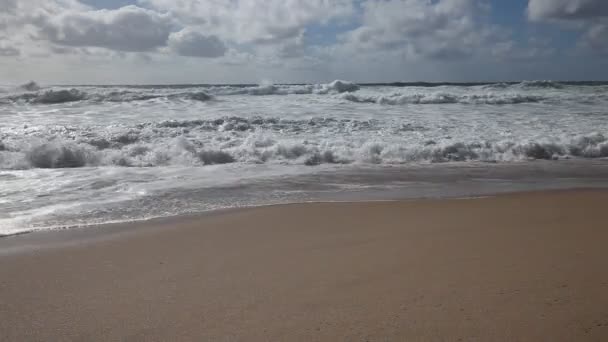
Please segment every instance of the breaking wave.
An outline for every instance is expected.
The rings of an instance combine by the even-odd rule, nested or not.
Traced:
[[[482,86],[483,89],[492,89],[496,90],[501,89],[538,89],[562,89],[567,85],[563,83],[546,80],[536,80],[534,81],[523,81],[519,83],[499,83],[487,84]],[[582,85],[577,82],[571,85]]]
[[[517,86],[525,88],[540,88],[557,89],[561,89],[565,87],[562,83],[546,80],[537,80],[535,81],[524,81],[518,84]]]
[[[142,124],[132,127],[120,127],[111,131],[95,131],[91,129],[59,129],[35,132],[31,134],[5,135],[0,138],[0,169],[61,168],[75,168],[89,166],[152,167],[172,165],[200,166],[233,163],[281,163],[312,166],[322,164],[398,164],[424,162],[431,163],[476,161],[495,162],[541,159],[586,158],[608,158],[608,137],[599,133],[572,138],[560,137],[547,137],[541,140],[459,141],[450,138],[439,140],[405,140],[398,138],[404,134],[423,132],[425,127],[381,127],[381,122],[318,118],[307,120],[283,120],[275,118],[247,118],[234,117],[212,120],[170,121]],[[315,140],[297,139],[297,133],[307,130],[313,132],[321,129],[336,133],[338,138],[334,139],[328,137]],[[377,139],[377,132],[386,132],[392,129],[394,139]],[[343,139],[343,137],[362,131],[366,139]],[[271,132],[282,132],[272,136]]]
[[[409,84],[387,85],[361,85],[346,81],[337,80],[326,84],[274,85],[221,85],[129,86],[101,86],[57,87],[43,88],[33,81],[11,90],[4,89],[0,97],[0,105],[23,104],[57,104],[84,101],[95,103],[109,102],[113,103],[157,100],[205,102],[219,98],[228,101],[230,96],[253,96],[258,97],[282,95],[327,95],[331,97],[356,103],[373,103],[387,105],[426,104],[476,104],[499,105],[533,103],[549,101],[569,101],[583,103],[592,103],[608,99],[608,85],[600,83],[594,92],[580,91],[582,86],[597,84],[562,83],[547,81],[526,81],[519,83],[500,83],[476,85],[472,84],[449,84],[449,85],[412,83],[407,90],[401,91],[399,89],[407,88]]]
[[[216,87],[211,88],[211,91],[219,95],[252,95],[256,96],[279,95],[291,95],[314,94],[322,95],[331,94],[337,94],[358,91],[360,86],[351,82],[339,80],[336,80],[330,83],[326,84],[296,85],[263,85],[252,87],[234,87],[232,86]]]
[[[72,89],[68,90],[48,90],[41,93],[37,94],[31,98],[30,102],[36,103],[47,104],[52,104],[72,102],[84,100],[87,95],[86,93],[76,89]]]
[[[341,97],[346,100],[359,103],[374,103],[386,105],[423,104],[481,104],[500,105],[509,104],[532,103],[543,101],[545,97],[533,95],[509,94],[475,94],[459,95],[446,93],[420,94],[396,94],[389,95],[369,95],[343,94]]]
[[[213,96],[203,91],[198,91],[167,94],[162,94],[146,93],[126,90],[116,91],[90,92],[83,90],[74,88],[70,89],[51,89],[6,96],[0,99],[0,103],[17,103],[22,102],[34,104],[57,104],[81,101],[104,102],[121,102],[142,101],[163,98],[161,99],[179,100],[208,101],[214,98]]]
[[[225,96],[232,95],[252,95],[256,96],[300,94],[336,94],[355,91],[359,89],[358,85],[351,82],[337,80],[327,84],[303,85],[267,85],[240,87],[230,86],[213,86],[193,89],[192,91],[174,92],[168,92],[164,87],[138,89],[131,87],[125,89],[100,87],[88,87],[64,89],[60,88],[43,89],[34,82],[27,83],[18,88],[20,93],[0,97],[0,104],[24,102],[34,104],[55,104],[82,101],[105,102],[120,102],[143,101],[157,99],[205,101],[212,100],[215,95]]]
[[[373,191],[373,197],[390,188],[391,197],[399,187],[410,193],[452,194],[440,186],[452,184],[457,191],[469,192],[472,188],[458,180],[474,181],[476,189],[506,189],[512,180],[517,188],[533,188],[532,179],[557,185],[598,184],[608,159],[608,82],[551,82],[439,84],[435,83],[364,84],[336,81],[327,84],[201,85],[41,86],[32,82],[21,86],[0,84],[0,236],[39,227],[58,227],[188,213],[234,205],[262,204],[325,197],[337,190],[337,198],[347,198],[354,185],[357,191]],[[501,179],[478,184],[477,176]],[[570,162],[531,162],[527,161],[576,159]],[[581,176],[590,182],[562,179]],[[419,169],[418,164],[434,164]],[[492,166],[482,162],[502,164]]]
[[[18,89],[26,91],[37,91],[41,89],[41,88],[36,82],[32,81],[29,82],[24,84],[18,87]]]

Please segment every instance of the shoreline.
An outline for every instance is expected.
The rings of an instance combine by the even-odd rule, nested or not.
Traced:
[[[144,340],[148,341],[231,340],[304,340],[325,341],[348,340],[445,340],[540,341],[605,340],[608,336],[608,274],[606,270],[608,234],[603,213],[608,194],[604,188],[517,193],[480,198],[370,202],[288,204],[235,210],[195,217],[147,222],[118,226],[115,233],[74,233],[72,243],[0,255],[0,339],[4,341],[43,340]]]
[[[499,192],[465,196],[456,195],[452,196],[428,197],[420,197],[396,199],[335,200],[320,200],[241,206],[243,207],[229,207],[191,213],[114,222],[96,223],[74,226],[36,229],[8,235],[0,235],[0,257],[8,254],[25,252],[29,250],[61,247],[100,240],[116,238],[135,233],[139,230],[162,227],[219,215],[229,215],[236,212],[266,208],[279,208],[285,206],[294,206],[316,204],[346,204],[379,203],[422,202],[467,200],[510,196],[575,192],[586,191],[608,191],[608,187],[574,187],[572,188],[564,188],[533,190]]]
[[[556,161],[532,161],[500,164],[476,162],[456,163],[370,166],[314,168],[309,172],[286,175],[277,182],[270,182],[266,176],[249,178],[238,186],[230,182],[208,186],[196,186],[191,191],[178,188],[171,190],[172,186],[161,186],[164,190],[158,193],[98,202],[95,195],[90,198],[62,200],[58,208],[53,209],[53,194],[37,194],[34,202],[11,201],[11,197],[5,198],[4,205],[0,205],[5,212],[0,219],[0,235],[4,237],[28,232],[44,230],[62,230],[68,228],[91,227],[102,224],[122,224],[159,218],[186,215],[232,207],[237,203],[242,207],[289,203],[317,202],[395,200],[430,198],[434,199],[493,195],[514,192],[585,188],[608,188],[608,179],[605,175],[608,168],[607,160],[560,160]],[[153,169],[139,168],[131,169],[111,168],[103,172],[132,172],[146,174]],[[92,168],[69,170],[86,178],[85,184],[90,181],[98,182],[86,175],[95,174]],[[247,169],[249,173],[264,174],[264,170]],[[76,205],[70,210],[61,207],[71,203]],[[15,188],[15,194],[22,193],[27,197],[27,193]],[[202,168],[201,172],[209,172],[207,168]],[[238,176],[232,173],[228,178]]]

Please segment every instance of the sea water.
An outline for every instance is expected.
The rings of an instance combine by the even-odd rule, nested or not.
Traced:
[[[516,83],[464,84],[407,83],[359,85],[344,80],[323,84],[278,85],[40,86],[34,83],[0,87],[0,236],[31,231],[146,219],[231,207],[324,200],[376,200],[427,197],[470,196],[507,191],[608,185],[608,83],[535,81]]]

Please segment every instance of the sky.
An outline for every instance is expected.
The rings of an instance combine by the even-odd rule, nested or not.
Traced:
[[[477,81],[558,80],[608,80],[608,0],[0,0],[0,84],[14,84],[33,80],[43,84],[244,83],[312,83],[343,79],[357,82],[438,81],[468,82]]]

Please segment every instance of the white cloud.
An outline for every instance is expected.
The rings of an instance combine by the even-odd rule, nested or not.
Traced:
[[[551,46],[550,41],[533,37],[528,40],[527,44],[518,43],[518,44],[511,40],[494,44],[491,50],[491,54],[499,60],[502,61],[512,61],[533,60],[541,58],[546,58],[551,56],[555,53],[555,49]]]
[[[401,50],[406,57],[414,58],[453,59],[473,55],[497,40],[504,40],[504,33],[497,28],[483,23],[481,19],[487,10],[487,6],[482,2],[475,0],[442,0],[438,1],[416,0],[369,0],[363,3],[363,25],[343,36],[345,44],[358,50],[376,51],[381,50]]]
[[[91,8],[75,0],[29,0],[25,1],[13,0],[0,0],[0,21],[8,24],[10,30],[22,29],[26,25],[37,25],[52,17],[59,15],[67,11],[87,11]]]
[[[278,43],[301,35],[308,25],[328,22],[333,19],[351,17],[355,11],[351,0],[232,0],[228,1],[206,0],[141,0],[140,3],[164,11],[168,11],[185,24],[204,27],[205,31],[216,34],[225,39],[240,43]]]
[[[25,44],[26,55],[33,57],[48,56],[49,54],[90,56],[94,54],[109,58],[122,56],[106,52],[173,52],[180,55],[199,57],[220,57],[226,52],[225,44],[215,36],[201,33],[194,29],[186,27],[170,14],[133,5],[126,6],[115,9],[104,9],[96,10],[75,0],[30,0],[26,1],[8,0],[0,0],[0,6],[4,11],[0,11],[0,38],[3,31],[14,40]],[[4,47],[1,53],[5,55],[14,55],[15,50]]]
[[[126,6],[115,10],[79,11],[68,11],[57,16],[41,19],[37,38],[44,38],[56,44],[68,46],[95,47],[101,47],[121,51],[149,51],[166,45],[167,40],[174,26],[171,18],[167,15],[135,6]]]
[[[608,0],[529,0],[527,11],[529,20],[534,21],[552,21],[562,23],[575,23],[576,27],[585,29],[578,46],[600,54],[608,54]]]
[[[38,78],[38,72],[51,79],[61,77],[71,82],[78,72],[83,77],[100,77],[117,82],[129,75],[135,81],[203,81],[255,81],[267,78],[280,81],[329,81],[333,78],[354,78],[370,81],[404,79],[448,79],[452,75],[464,80],[470,72],[486,78],[489,71],[527,65],[533,60],[546,62],[554,50],[551,42],[514,40],[512,32],[491,22],[489,0],[130,0],[134,5],[111,9],[99,9],[105,0],[95,1],[96,9],[77,0],[0,0],[0,78]],[[604,54],[608,53],[608,0],[529,0],[527,15],[531,21],[555,21],[574,23],[567,26],[582,30],[580,46]],[[485,72],[478,71],[479,65],[486,65]],[[200,57],[198,60],[176,56]],[[195,64],[199,74],[192,72]],[[104,73],[95,72],[103,67]]]
[[[227,49],[223,42],[218,37],[211,35],[205,35],[190,29],[185,29],[178,32],[172,33],[169,37],[168,44],[170,49],[176,53],[183,56],[200,57],[214,58],[223,56],[226,53]]]
[[[286,60],[304,57],[309,53],[310,53],[307,49],[303,33],[299,35],[299,36],[284,40],[279,43],[275,44],[263,44],[257,47],[255,52],[259,55],[266,56],[266,58],[280,59],[284,59]]]
[[[582,41],[582,46],[589,48],[595,51],[600,54],[608,56],[608,24],[599,24],[599,23],[592,26],[584,35]]]
[[[0,0],[0,13],[14,13],[17,8],[17,0]]]
[[[528,9],[528,17],[532,20],[561,19],[569,20],[576,19],[587,19],[597,17],[608,16],[608,1],[604,0],[529,0]]]
[[[20,54],[20,50],[14,47],[10,46],[4,46],[0,45],[0,56],[7,57],[12,57],[19,56]]]
[[[219,60],[220,63],[226,65],[234,66],[251,64],[251,63],[255,62],[255,57],[252,53],[240,51],[233,49],[228,49],[224,56]]]

